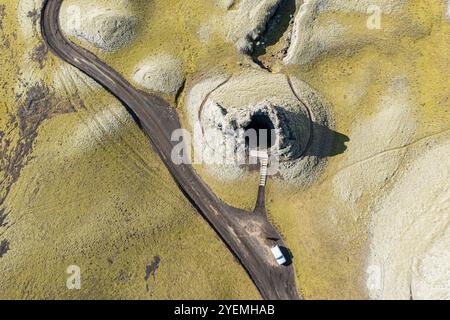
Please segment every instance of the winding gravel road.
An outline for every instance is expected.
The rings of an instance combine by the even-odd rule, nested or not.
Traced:
[[[174,109],[165,101],[155,96],[147,94],[136,89],[119,74],[101,61],[93,54],[69,41],[62,33],[59,23],[59,13],[63,0],[46,0],[41,14],[41,29],[43,38],[53,53],[66,62],[82,71],[95,80],[120,100],[132,115],[149,138],[152,145],[159,155],[181,190],[213,228],[245,268],[264,299],[300,299],[295,283],[295,275],[293,266],[278,266],[270,251],[270,247],[275,242],[284,247],[280,235],[268,221],[265,208],[259,203],[256,212],[248,212],[228,206],[217,197],[198,175],[191,165],[184,164],[176,165],[171,161],[171,151],[175,144],[170,139],[173,130],[180,127],[179,119]]]

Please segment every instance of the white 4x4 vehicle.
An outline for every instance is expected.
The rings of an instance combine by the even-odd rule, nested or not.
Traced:
[[[280,248],[278,245],[276,245],[271,248],[272,253],[274,256],[278,264],[281,265],[285,264],[287,261]]]

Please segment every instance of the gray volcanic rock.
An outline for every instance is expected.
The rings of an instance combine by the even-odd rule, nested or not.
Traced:
[[[235,3],[235,0],[217,0],[218,6],[222,8],[227,10],[231,8],[230,7]]]
[[[175,94],[180,88],[184,82],[183,67],[182,61],[168,54],[163,53],[149,57],[140,63],[133,75],[133,80],[138,84],[144,88],[147,89],[168,94]]]
[[[288,64],[306,64],[325,54],[352,54],[367,45],[377,46],[380,50],[396,50],[398,39],[402,37],[419,38],[428,33],[430,26],[420,24],[411,20],[407,13],[407,0],[401,0],[395,1],[387,0],[306,0],[296,15],[292,33],[291,44],[284,62]],[[380,30],[368,28],[368,22],[375,11],[380,13]],[[330,13],[341,13],[345,16],[354,18],[350,20],[330,18]],[[354,19],[359,19],[360,25],[356,29]]]
[[[385,194],[372,209],[372,235],[369,258],[367,264],[368,268],[378,270],[383,275],[378,286],[368,286],[371,299],[441,299],[448,300],[450,296],[450,279],[449,266],[450,252],[449,248],[450,230],[449,224],[450,198],[448,183],[450,176],[450,163],[448,156],[450,149],[448,135],[434,141],[427,141],[427,148],[420,152],[415,160],[409,161],[401,177],[391,190]]]
[[[447,0],[447,9],[446,16],[448,21],[450,21],[450,0]]]
[[[40,19],[39,12],[42,10],[43,0],[20,0],[17,5],[17,16],[20,29],[22,36],[29,42],[36,42],[37,35]]]
[[[229,10],[224,18],[224,23],[223,31],[227,40],[234,43],[241,52],[250,52],[253,48],[253,43],[261,34],[265,29],[267,23],[274,13],[282,0],[242,0],[236,5],[236,9]],[[228,9],[232,4],[226,2]]]
[[[450,288],[449,257],[449,223],[450,201],[448,183],[450,173],[449,156],[450,149],[448,127],[433,131],[434,124],[422,114],[423,110],[432,110],[435,114],[443,103],[434,101],[427,106],[417,101],[416,90],[426,92],[431,89],[423,89],[424,83],[432,81],[422,78],[422,74],[408,74],[406,66],[410,62],[409,56],[415,49],[413,45],[402,48],[400,42],[420,42],[433,37],[434,26],[440,23],[417,18],[413,2],[401,0],[310,0],[305,2],[296,16],[289,50],[284,62],[291,65],[303,65],[317,62],[333,70],[331,61],[346,61],[350,57],[358,57],[350,65],[350,74],[356,77],[355,86],[345,86],[341,93],[347,98],[343,103],[336,102],[337,107],[346,107],[350,111],[340,114],[340,119],[352,117],[351,125],[345,128],[351,138],[347,151],[339,160],[339,164],[332,175],[332,191],[338,206],[342,204],[344,209],[339,212],[338,222],[332,222],[337,216],[330,208],[330,226],[343,225],[352,220],[358,225],[367,224],[368,241],[366,247],[369,253],[364,265],[364,276],[369,297],[373,299],[449,299]],[[380,65],[392,61],[397,54],[406,54],[399,69],[377,69],[379,64],[357,60],[366,53],[366,48],[374,52],[369,60],[376,61],[380,56]],[[369,29],[368,21],[375,9],[381,14],[379,29]],[[375,100],[370,92],[380,79],[370,78],[375,73],[383,74],[385,87],[376,91]],[[437,49],[424,55],[440,57]],[[419,12],[425,13],[427,9],[422,3]],[[361,103],[363,97],[371,102]],[[352,79],[343,76],[336,79]],[[355,70],[362,72],[360,77]]]
[[[286,76],[282,74],[275,74],[254,70],[247,70],[228,79],[223,76],[216,76],[201,82],[190,89],[186,100],[191,128],[194,133],[194,150],[196,157],[202,159],[210,173],[221,180],[230,180],[237,179],[248,172],[248,166],[242,165],[247,159],[249,148],[246,144],[246,134],[248,129],[260,128],[273,129],[272,145],[269,149],[273,163],[277,163],[281,178],[296,184],[308,184],[316,178],[325,164],[324,155],[330,152],[332,139],[328,107],[306,84],[296,79],[291,79],[292,89]],[[299,100],[298,95],[306,100]]]
[[[123,48],[130,44],[134,39],[138,22],[137,18],[127,9],[127,5],[122,8],[118,3],[113,4],[109,7],[95,2],[84,5],[74,5],[66,6],[62,9],[60,18],[62,29],[68,34],[79,38],[88,42],[99,49],[109,52],[113,52]]]

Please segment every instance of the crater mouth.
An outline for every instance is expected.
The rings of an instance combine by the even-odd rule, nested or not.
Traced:
[[[193,136],[193,150],[196,158],[203,160],[202,165],[211,175],[220,180],[236,180],[252,170],[250,152],[254,150],[267,151],[270,157],[274,157],[279,165],[279,177],[285,180],[306,182],[311,181],[322,168],[333,139],[333,132],[327,128],[331,123],[329,118],[328,108],[307,84],[297,79],[293,79],[283,74],[276,74],[252,70],[248,70],[229,78],[225,76],[207,79],[190,88],[186,97],[186,104]],[[302,101],[308,100],[308,106]]]
[[[276,137],[275,132],[275,128],[268,114],[260,112],[257,112],[251,116],[249,124],[244,127],[245,132],[254,131],[256,134],[256,145],[247,135],[245,139],[245,144],[247,149],[254,149],[265,150],[269,149],[274,146]]]
[[[309,144],[311,133],[311,120],[301,103],[294,105],[275,105],[268,101],[237,107],[226,107],[211,100],[206,103],[200,116],[199,124],[202,128],[203,136],[202,145],[197,145],[197,149],[200,148],[204,155],[222,158],[227,158],[225,162],[229,162],[230,155],[235,157],[239,164],[243,164],[242,160],[248,156],[251,150],[266,150],[270,154],[277,157],[280,162],[296,160],[301,158]]]

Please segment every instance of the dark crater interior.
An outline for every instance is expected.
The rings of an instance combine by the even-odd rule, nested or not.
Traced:
[[[244,128],[245,131],[254,130],[256,131],[256,138],[257,136],[256,146],[250,144],[255,144],[251,142],[248,136],[245,141],[247,149],[251,149],[255,147],[265,149],[272,147],[275,143],[276,138],[273,133],[275,127],[268,114],[263,112],[257,112],[251,116],[250,122]]]

